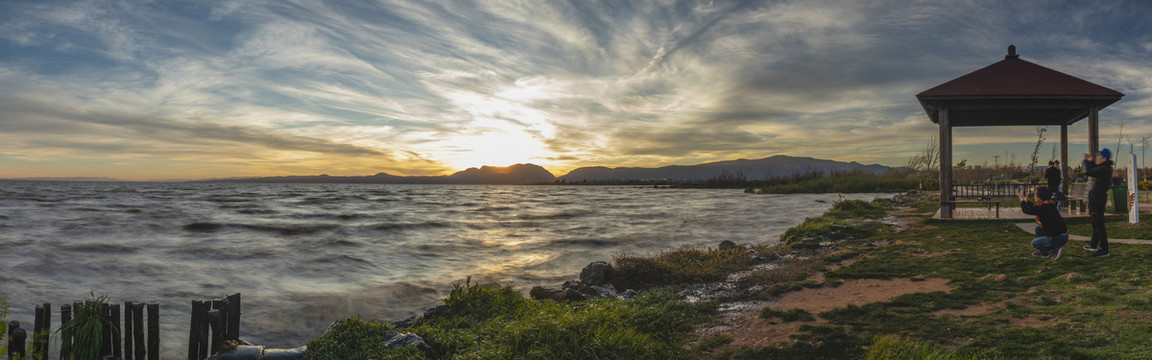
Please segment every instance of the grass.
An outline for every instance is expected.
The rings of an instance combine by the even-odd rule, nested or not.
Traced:
[[[411,329],[399,330],[388,324],[354,317],[341,320],[332,330],[309,342],[307,359],[417,359],[429,357],[448,359],[600,359],[635,358],[691,359],[690,351],[685,350],[689,332],[697,322],[708,320],[715,311],[711,305],[694,305],[683,302],[672,292],[665,290],[649,291],[633,299],[612,298],[572,303],[531,300],[509,287],[491,288],[465,284],[457,285],[445,302],[447,309],[441,314],[424,318]],[[416,351],[414,347],[391,349],[381,345],[379,339],[390,330],[415,333],[427,340],[432,351],[428,354]]]
[[[102,317],[102,306],[108,303],[108,296],[97,297],[92,293],[92,298],[72,308],[72,318],[56,331],[62,334],[63,341],[60,346],[61,359],[96,359],[104,346],[103,339],[104,328],[114,326]]]
[[[1098,259],[1087,256],[1087,252],[1073,250],[1057,261],[1030,257],[1030,236],[1006,220],[929,220],[930,208],[919,221],[919,230],[908,232],[881,230],[856,242],[886,240],[894,245],[871,248],[858,247],[850,256],[857,256],[853,264],[825,273],[829,281],[871,278],[949,278],[952,291],[907,294],[887,301],[840,308],[817,314],[826,324],[801,328],[797,344],[759,349],[745,349],[745,358],[782,355],[848,359],[864,357],[865,344],[869,353],[885,349],[879,358],[916,358],[965,359],[970,358],[1135,359],[1152,357],[1152,269],[1152,246],[1114,244],[1112,258]],[[977,305],[986,306],[988,312],[975,315],[947,315],[938,311],[964,308]],[[823,348],[829,343],[859,347],[839,353]],[[841,257],[827,259],[838,263]]]
[[[756,255],[752,250],[742,247],[723,250],[715,249],[680,249],[663,252],[653,257],[644,257],[625,255],[618,256],[614,259],[615,275],[614,285],[619,289],[646,289],[680,284],[721,280],[729,274],[749,269],[753,263]]]
[[[0,340],[7,339],[8,334],[7,323],[6,318],[10,313],[8,302],[8,294],[0,294],[0,335],[4,338],[0,339]],[[4,346],[0,346],[0,354],[8,354],[7,344],[2,345]]]
[[[883,193],[902,192],[908,189],[917,188],[920,184],[920,178],[912,176],[871,175],[854,174],[849,176],[841,176],[823,177],[803,180],[795,183],[777,184],[760,187],[748,191],[763,194],[827,193]]]
[[[1129,224],[1127,214],[1118,214],[1110,218],[1106,217],[1105,224],[1109,238],[1122,239],[1133,239],[1152,240],[1152,214],[1141,214],[1139,224]],[[1065,220],[1069,228],[1069,233],[1077,235],[1088,236],[1092,235],[1091,218],[1070,218]]]

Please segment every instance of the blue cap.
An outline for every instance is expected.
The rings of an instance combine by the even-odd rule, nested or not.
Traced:
[[[1107,159],[1110,159],[1111,157],[1111,152],[1109,149],[1105,148],[1102,148],[1099,153]]]

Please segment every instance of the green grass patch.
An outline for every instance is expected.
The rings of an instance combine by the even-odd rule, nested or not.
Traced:
[[[632,299],[613,298],[571,303],[531,300],[511,288],[487,288],[466,285],[456,287],[445,303],[449,307],[443,313],[423,319],[413,328],[401,331],[414,333],[424,338],[430,345],[433,357],[444,359],[589,359],[642,358],[689,359],[692,355],[685,348],[690,330],[696,324],[709,318],[715,311],[713,305],[687,304],[670,291],[653,290]],[[422,354],[411,348],[389,349],[380,345],[379,338],[389,331],[398,331],[388,324],[356,318],[343,319],[334,329],[309,342],[309,359],[347,359],[351,358],[392,359],[422,358]]]
[[[613,283],[618,289],[645,289],[673,285],[721,280],[731,273],[749,269],[753,263],[756,255],[753,251],[743,247],[737,247],[723,250],[715,249],[679,249],[662,252],[654,257],[642,257],[626,255],[617,256],[614,260],[615,273]]]
[[[1152,240],[1152,214],[1141,213],[1139,224],[1129,224],[1127,214],[1119,214],[1110,218],[1106,218],[1105,225],[1107,232],[1109,238],[1124,239],[1131,239]],[[1066,220],[1070,234],[1088,236],[1092,235],[1091,218],[1070,218]]]
[[[754,192],[763,194],[827,193],[887,193],[900,192],[919,187],[921,179],[917,177],[870,175],[857,174],[849,176],[824,177],[801,180],[795,183],[773,184],[756,188]]]
[[[827,281],[873,278],[949,279],[951,290],[905,294],[886,301],[834,309],[817,315],[828,322],[825,330],[804,332],[796,344],[749,350],[737,355],[758,356],[789,356],[821,354],[822,358],[854,359],[863,357],[900,359],[909,358],[970,359],[1001,358],[1088,359],[1104,358],[1133,359],[1152,357],[1149,319],[1152,305],[1152,246],[1114,243],[1110,259],[1091,258],[1075,244],[1057,261],[1031,256],[1030,235],[1017,229],[1009,220],[934,220],[925,218],[916,231],[899,232],[881,228],[867,237],[866,241],[887,240],[891,245],[876,248],[858,247],[846,253],[824,258],[826,265],[855,257],[855,263],[826,273]],[[859,353],[817,352],[827,342],[859,347]],[[981,305],[986,312],[973,315],[951,315],[946,311]],[[1069,219],[1071,226],[1087,225],[1089,219]],[[932,206],[911,204],[912,208],[935,211]],[[784,283],[781,287],[798,288],[798,283]],[[866,339],[874,339],[864,354]],[[1125,219],[1115,219],[1109,225],[1117,225]],[[923,201],[936,201],[925,196]]]

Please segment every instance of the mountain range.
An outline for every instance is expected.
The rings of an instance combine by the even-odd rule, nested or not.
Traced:
[[[877,164],[866,165],[855,162],[844,162],[806,157],[776,156],[754,160],[743,159],[690,165],[677,165],[654,168],[626,167],[612,168],[600,166],[578,168],[558,178],[542,167],[532,164],[518,164],[506,167],[484,166],[480,168],[470,168],[447,176],[398,176],[381,172],[370,176],[332,176],[326,175],[220,179],[203,180],[213,182],[237,182],[308,183],[377,183],[400,184],[540,184],[561,181],[569,183],[591,182],[595,183],[656,181],[673,182],[700,181],[723,176],[735,176],[750,179],[762,179],[821,171],[827,173],[841,171],[862,171],[878,174],[884,173],[894,168]]]

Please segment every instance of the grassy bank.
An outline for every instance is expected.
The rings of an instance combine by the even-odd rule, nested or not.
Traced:
[[[852,175],[824,177],[805,179],[794,182],[788,182],[747,188],[745,192],[753,192],[763,194],[825,193],[889,193],[900,192],[919,187],[921,179],[915,176],[852,174]]]
[[[1030,256],[1029,235],[1006,220],[968,221],[932,220],[934,196],[904,197],[901,203],[841,201],[822,217],[810,219],[782,235],[784,246],[716,249],[682,249],[648,257],[619,256],[616,260],[617,286],[643,290],[637,299],[614,298],[576,302],[535,301],[512,289],[459,285],[445,301],[448,309],[425,318],[410,329],[396,329],[390,324],[356,318],[343,319],[333,330],[309,343],[310,358],[578,359],[605,358],[735,359],[793,358],[816,359],[987,359],[1006,358],[1087,359],[1152,359],[1152,246],[1113,244],[1112,258],[1091,258],[1073,241],[1064,257],[1054,260]],[[810,311],[781,304],[805,304],[805,294],[846,290],[861,283],[880,284],[887,282],[941,284],[939,290],[906,292],[876,301],[830,306],[826,310]],[[378,340],[388,330],[418,334],[429,343],[430,350],[384,348]],[[723,290],[692,304],[684,301],[686,293],[702,287]],[[876,221],[897,208],[903,221],[898,227]],[[778,340],[760,342],[767,336],[747,328],[785,332]],[[722,329],[711,333],[700,332],[704,328]],[[747,310],[753,320],[738,315]]]

